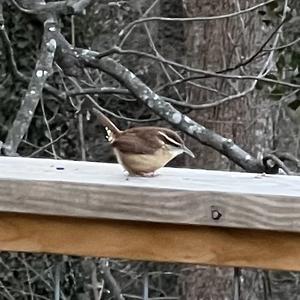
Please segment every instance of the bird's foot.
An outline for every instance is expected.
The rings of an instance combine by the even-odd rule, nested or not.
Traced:
[[[160,174],[158,174],[154,172],[145,172],[133,173],[126,171],[124,171],[124,175],[126,176],[126,180],[129,180],[130,177],[155,177],[159,175]]]
[[[139,174],[144,177],[155,177],[159,175],[154,172],[145,173],[143,172]]]

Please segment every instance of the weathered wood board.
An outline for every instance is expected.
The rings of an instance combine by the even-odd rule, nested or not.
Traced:
[[[300,234],[260,230],[250,230],[215,227],[140,222],[96,219],[87,219],[68,217],[43,216],[24,214],[0,213],[0,249],[11,251],[43,252],[87,256],[110,257],[141,260],[194,263],[223,266],[233,266],[288,270],[300,270]]]
[[[114,164],[37,159],[0,157],[0,211],[36,214],[43,215],[68,216],[86,218],[101,218],[115,220],[142,221],[166,223],[219,226],[241,228],[264,229],[284,231],[300,231],[300,177],[291,176],[269,175],[264,176],[255,174],[169,168],[165,168],[159,171],[160,175],[152,178],[130,177],[128,181],[119,165]]]

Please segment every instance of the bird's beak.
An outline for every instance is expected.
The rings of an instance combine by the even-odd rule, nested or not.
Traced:
[[[195,156],[192,151],[185,146],[183,146],[183,151],[190,156],[194,158],[195,158]]]

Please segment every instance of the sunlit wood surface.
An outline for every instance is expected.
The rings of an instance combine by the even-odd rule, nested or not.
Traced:
[[[219,226],[240,228],[264,229],[290,231],[300,231],[300,177],[292,176],[277,176],[201,170],[166,168],[160,170],[158,176],[151,178],[133,177],[127,178],[119,165],[115,164],[19,158],[0,157],[0,211],[52,215],[100,218],[184,224]]]

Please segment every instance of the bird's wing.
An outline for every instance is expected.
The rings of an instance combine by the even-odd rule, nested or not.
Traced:
[[[145,139],[144,136],[133,134],[135,133],[127,133],[123,132],[125,133],[119,136],[112,142],[112,146],[116,148],[120,151],[124,153],[141,154],[152,154],[156,151],[164,145],[159,141],[158,137],[153,136],[152,138]]]

